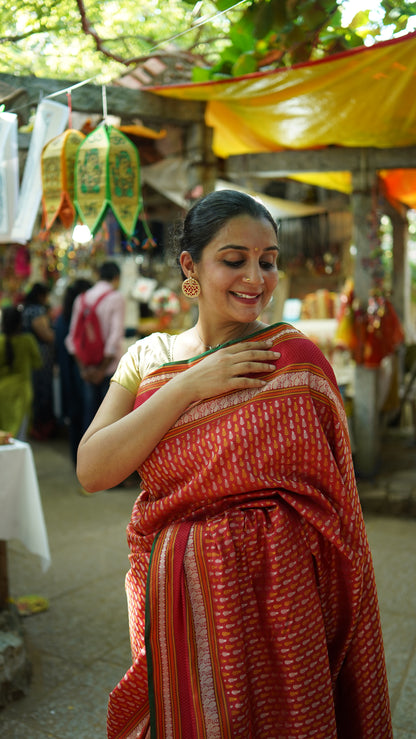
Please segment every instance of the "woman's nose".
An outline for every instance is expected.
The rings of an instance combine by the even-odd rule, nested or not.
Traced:
[[[255,285],[261,284],[263,281],[263,275],[259,265],[257,264],[247,266],[245,275],[243,279],[247,284],[251,283]]]

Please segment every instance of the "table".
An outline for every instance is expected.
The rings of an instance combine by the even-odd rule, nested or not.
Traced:
[[[29,551],[41,557],[42,570],[46,571],[50,565],[51,559],[47,534],[32,451],[30,445],[24,442],[14,440],[10,445],[0,445],[0,608],[4,607],[8,598],[7,541],[13,539],[19,539]]]

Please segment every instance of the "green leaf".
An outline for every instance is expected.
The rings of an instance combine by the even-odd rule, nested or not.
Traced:
[[[242,54],[238,59],[233,66],[232,71],[233,76],[242,76],[257,71],[257,63],[255,58],[253,54]]]
[[[230,45],[225,48],[222,52],[220,56],[219,62],[222,68],[227,62],[231,67],[236,61],[239,57],[241,53],[235,46]],[[217,66],[216,64],[214,68]]]
[[[192,72],[192,81],[196,83],[200,82],[204,82],[210,80],[211,76],[211,68],[205,67],[193,67]]]
[[[230,32],[229,37],[234,46],[238,49],[243,52],[249,51],[253,49],[253,38],[252,34],[244,29],[241,24],[237,23],[231,28]]]
[[[219,11],[222,11],[227,10],[231,8],[235,5],[236,1],[237,0],[218,0],[215,4]]]
[[[369,22],[369,10],[361,10],[354,16],[350,22],[349,27],[353,29],[356,29],[364,26],[368,26]]]
[[[333,27],[341,27],[342,23],[342,14],[341,12],[338,8],[331,16],[328,20],[329,20],[329,25]]]

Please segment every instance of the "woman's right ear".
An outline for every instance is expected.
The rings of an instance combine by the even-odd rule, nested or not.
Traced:
[[[182,270],[186,278],[187,277],[192,276],[194,272],[194,265],[193,260],[189,252],[183,251],[180,255],[179,261]]]

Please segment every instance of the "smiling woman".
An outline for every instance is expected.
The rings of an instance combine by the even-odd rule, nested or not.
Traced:
[[[192,330],[185,339],[189,339],[196,333],[198,337],[204,337],[203,344],[218,346],[234,338],[239,338],[263,326],[257,319],[269,302],[278,281],[277,258],[278,252],[276,228],[267,218],[241,214],[235,216],[222,226],[214,238],[205,246],[201,255],[195,255],[195,245],[193,249],[194,258],[188,250],[183,251],[180,256],[181,269],[187,276],[198,280],[200,287],[199,304],[199,318],[193,335]]]
[[[318,348],[296,329],[285,323],[268,326],[257,319],[277,285],[278,240],[275,221],[262,204],[244,193],[224,190],[205,196],[188,211],[177,245],[178,262],[199,306],[198,324],[179,335],[157,334],[138,340],[121,360],[104,401],[79,447],[78,472],[82,485],[92,491],[114,486],[137,468],[143,485],[127,528],[131,567],[126,579],[133,664],[109,697],[108,739],[134,738],[287,739],[296,736],[314,736],[323,739],[391,739],[390,711],[374,575],[354,475],[346,416],[333,371]]]

